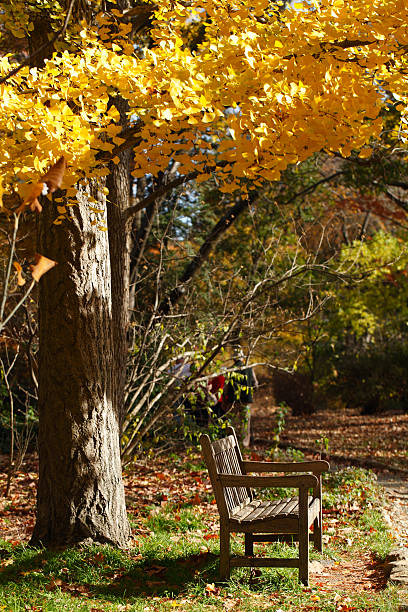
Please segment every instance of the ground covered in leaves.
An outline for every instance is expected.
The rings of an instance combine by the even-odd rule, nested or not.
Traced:
[[[395,468],[396,472],[408,477],[408,413],[394,412],[367,415],[355,408],[338,407],[333,409],[319,410],[310,415],[292,416],[290,412],[284,416],[285,424],[280,436],[281,445],[307,450],[306,452],[322,452],[336,463],[353,462],[377,469]],[[267,385],[262,385],[258,392],[256,398],[254,426],[255,426],[255,437],[260,441],[255,446],[266,447],[268,440],[273,440],[276,435],[278,407],[271,407],[272,389]]]
[[[397,612],[402,595],[397,587],[387,587],[381,563],[394,543],[394,536],[387,528],[378,509],[382,496],[373,473],[358,467],[344,467],[326,476],[324,506],[324,554],[312,553],[311,588],[305,588],[298,583],[296,570],[274,569],[252,572],[248,569],[234,570],[230,582],[218,583],[218,516],[207,474],[195,448],[155,458],[153,470],[147,457],[126,470],[125,477],[129,515],[134,538],[128,550],[118,551],[108,547],[98,547],[52,552],[31,549],[27,545],[33,525],[37,467],[35,456],[30,456],[14,480],[10,497],[0,499],[0,609],[13,611],[28,610],[84,610],[96,612],[103,610],[165,611],[174,609],[187,611],[216,610],[291,612],[307,610],[327,612],[370,611]],[[341,431],[349,422],[343,414],[325,414],[326,423],[331,422],[332,430],[327,432],[317,416],[302,422],[287,415],[286,428],[279,433],[296,443],[296,432],[303,432],[303,446],[310,446],[320,433],[329,439],[329,450],[341,455],[348,452],[347,445],[335,447]],[[284,451],[276,448],[273,438],[276,433],[276,412],[257,400],[254,420],[256,439],[271,436],[272,444],[258,443],[247,453],[255,459],[270,459],[275,451],[282,459]],[[294,555],[286,545],[259,544],[256,550],[258,554]],[[383,446],[381,457],[386,458],[397,435],[381,421]],[[4,490],[6,457],[2,457],[0,485]],[[241,537],[232,543],[234,552],[243,552]],[[358,447],[365,448],[360,439],[350,450],[358,456]]]

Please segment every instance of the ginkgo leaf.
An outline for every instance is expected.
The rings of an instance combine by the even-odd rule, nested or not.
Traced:
[[[359,157],[364,159],[370,157],[372,153],[372,149],[368,147],[364,147],[359,153]]]
[[[38,200],[38,198],[42,193],[44,187],[44,183],[40,182],[33,185],[27,197],[19,207],[17,208],[16,213],[17,214],[24,212],[25,209],[28,205],[33,212],[36,210],[41,213],[42,207]]]
[[[43,275],[49,270],[57,264],[57,262],[42,255],[36,254],[35,258],[36,264],[29,267],[32,273],[32,277],[38,282]]]
[[[17,209],[16,212],[18,214],[24,211],[27,206],[29,206],[32,212],[36,211],[40,213],[43,210],[38,198],[44,191],[44,187],[48,192],[52,193],[61,186],[66,167],[65,158],[62,156],[42,177],[41,181],[33,185],[27,197]]]
[[[33,212],[37,211],[39,213],[43,212],[42,211],[42,207],[38,199],[36,197],[30,204],[30,210]]]
[[[42,182],[47,184],[50,193],[53,193],[56,189],[61,187],[62,182],[63,178],[66,168],[66,163],[63,155],[47,172],[42,178]]]
[[[22,273],[23,268],[22,267],[17,261],[14,261],[13,264],[17,272],[17,282],[18,286],[23,286],[26,282],[27,281],[23,278]]]

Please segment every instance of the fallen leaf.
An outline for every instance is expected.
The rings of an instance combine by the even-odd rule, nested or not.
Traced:
[[[23,286],[26,282],[27,281],[23,278],[22,273],[23,268],[22,267],[16,260],[13,264],[17,272],[17,282],[18,286]]]
[[[37,198],[42,194],[44,187],[44,182],[39,182],[34,184],[31,189],[27,197],[19,207],[17,208],[16,213],[18,214],[23,212],[28,205],[33,213],[36,210],[41,213],[42,207]]]
[[[209,583],[211,584],[206,584],[205,589],[205,593],[208,595],[214,594],[214,595],[218,594],[220,589],[217,587],[216,587],[214,583]]]
[[[201,502],[201,500],[197,492],[192,499],[191,501],[192,505],[199,505]]]
[[[58,587],[63,585],[63,581],[60,579],[52,579],[49,583],[45,585],[45,589],[48,591],[53,591]]]
[[[43,183],[47,184],[50,193],[53,193],[57,188],[61,187],[62,181],[66,167],[66,163],[63,155],[47,172],[42,178]]]
[[[57,262],[42,255],[36,253],[36,261],[35,265],[31,265],[30,268],[32,273],[32,277],[38,282],[42,276],[49,270],[57,264]]]
[[[103,553],[102,552],[98,552],[92,557],[92,561],[95,563],[100,564],[105,562],[105,557]]]
[[[17,214],[24,212],[25,208],[29,206],[32,212],[36,211],[40,213],[42,211],[42,207],[38,199],[38,198],[43,192],[45,185],[47,186],[49,193],[52,193],[61,186],[66,167],[65,158],[62,156],[41,178],[41,180],[33,185],[27,197],[20,206],[16,210]]]

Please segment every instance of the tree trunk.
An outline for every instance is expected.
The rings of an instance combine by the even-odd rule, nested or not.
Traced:
[[[86,189],[82,189],[78,194],[78,206],[69,207],[71,219],[58,226],[52,224],[56,215],[55,206],[47,202],[40,217],[39,253],[57,261],[58,265],[40,279],[40,291],[39,446],[40,467],[37,506],[37,520],[31,543],[54,547],[78,543],[105,542],[120,546],[126,545],[130,532],[126,512],[120,458],[118,415],[113,403],[113,379],[116,375],[112,335],[112,309],[108,234],[91,224],[93,214],[88,210]],[[103,195],[94,193],[101,202]]]
[[[113,381],[113,400],[118,412],[120,432],[125,415],[125,393],[128,350],[130,263],[131,236],[130,223],[125,220],[124,211],[129,207],[130,197],[130,166],[131,152],[127,150],[119,154],[119,164],[110,163],[110,173],[107,178],[107,186],[109,191],[107,209],[109,232],[109,247],[110,251],[113,335],[113,345],[115,369],[115,377]],[[115,104],[121,113],[121,122],[125,127],[128,107],[127,103],[117,98]]]

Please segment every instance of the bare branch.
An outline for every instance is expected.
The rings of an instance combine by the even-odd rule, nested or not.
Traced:
[[[173,189],[182,185],[197,177],[199,174],[199,172],[195,171],[186,175],[178,177],[175,179],[161,186],[148,196],[139,202],[135,205],[129,208],[125,211],[125,215],[126,221],[129,221],[136,213],[150,205]]]
[[[6,318],[5,320],[0,322],[0,331],[3,329],[8,322],[14,315],[20,307],[25,301],[31,292],[35,285],[35,281],[34,279],[23,296]]]
[[[2,300],[0,308],[0,322],[3,318],[4,314],[4,310],[7,298],[8,292],[8,287],[11,271],[13,260],[16,242],[16,238],[18,229],[20,215],[14,214],[14,224],[11,242],[7,268],[4,283],[3,293]]]
[[[297,193],[295,194],[283,203],[285,205],[292,203],[293,201],[302,196],[312,192],[320,185],[331,181],[339,176],[344,174],[344,171],[339,171],[331,175],[323,178]]]

